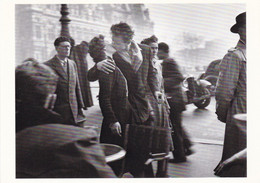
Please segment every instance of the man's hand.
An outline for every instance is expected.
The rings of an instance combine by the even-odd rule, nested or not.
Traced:
[[[116,135],[116,134],[120,136],[122,136],[121,133],[122,133],[121,126],[119,122],[116,122],[110,125],[110,130],[111,128],[112,133]]]
[[[244,164],[247,158],[247,150],[246,148],[241,151],[235,154],[229,158],[219,164],[217,168],[215,170],[215,175],[219,175],[220,174],[224,171],[229,167],[230,167],[236,163],[239,163],[244,162]]]
[[[163,97],[162,93],[159,91],[155,91],[155,94],[154,94],[157,101],[157,102],[161,104],[161,102],[162,104],[164,100]]]
[[[102,61],[101,61],[97,63],[97,69],[107,74],[112,73],[115,69],[115,62],[114,64],[113,60],[107,59]]]

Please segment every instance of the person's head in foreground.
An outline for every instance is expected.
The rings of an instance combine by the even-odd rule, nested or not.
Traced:
[[[16,120],[16,130],[19,131],[27,127],[35,125],[44,122],[43,120],[51,116],[54,112],[50,111],[53,109],[56,98],[55,92],[57,84],[58,78],[57,76],[51,68],[43,64],[35,62],[27,62],[16,67],[15,74],[16,82],[15,80],[16,88],[16,115],[17,113]],[[54,116],[59,115],[55,113]]]
[[[58,124],[56,123],[62,123],[62,118],[56,113],[51,110],[55,102],[56,98],[55,92],[58,79],[55,73],[46,65],[32,62],[20,65],[16,69],[15,73],[16,77],[16,102],[17,104],[16,119],[16,178],[80,178],[87,177],[91,178],[106,177],[115,177],[114,173],[106,163],[103,151],[98,141],[98,136],[95,130],[91,129],[86,129],[70,125]]]

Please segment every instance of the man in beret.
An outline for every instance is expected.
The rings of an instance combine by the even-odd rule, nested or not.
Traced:
[[[106,163],[104,153],[98,141],[98,134],[92,129],[86,129],[70,125],[63,124],[64,119],[57,113],[52,111],[56,98],[55,92],[57,87],[58,77],[52,69],[45,65],[35,62],[28,62],[17,67],[15,72],[16,78],[16,178],[23,178],[91,178],[103,178],[116,177],[111,169]]]
[[[238,128],[237,120],[233,118],[233,115],[239,113],[246,113],[246,59],[246,12],[239,14],[236,18],[236,23],[230,29],[232,33],[239,34],[240,38],[235,48],[230,49],[221,62],[219,67],[220,71],[218,82],[216,90],[216,113],[219,120],[226,123],[225,135],[222,158],[221,161],[222,162],[229,158],[238,152],[246,148],[246,134],[240,131],[245,129]],[[239,164],[226,171],[224,171],[218,176],[227,177],[241,177],[246,176],[246,163],[244,164]],[[246,124],[245,122],[243,128],[247,129],[246,128]]]

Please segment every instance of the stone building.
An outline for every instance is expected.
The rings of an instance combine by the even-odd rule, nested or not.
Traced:
[[[69,12],[68,16],[71,21],[69,24],[70,35],[74,38],[76,44],[78,44],[82,41],[90,41],[95,36],[99,34],[103,34],[109,42],[110,34],[110,28],[112,24],[118,23],[121,21],[126,22],[134,28],[135,32],[135,40],[139,42],[145,37],[153,35],[153,23],[150,19],[148,9],[142,4],[68,4]],[[16,18],[15,26],[16,56],[16,64],[20,63],[28,57],[32,57],[40,61],[45,61],[53,56],[55,54],[53,43],[56,37],[60,36],[61,26],[59,20],[61,16],[60,12],[61,4],[17,4],[15,8]]]

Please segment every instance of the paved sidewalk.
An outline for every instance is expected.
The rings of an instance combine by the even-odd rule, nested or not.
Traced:
[[[222,151],[222,144],[217,141],[206,140],[200,139],[190,139],[192,140],[194,145],[193,144],[192,149],[196,152],[188,157],[187,162],[183,163],[174,164],[169,162],[169,166],[168,171],[170,177],[216,177],[213,172],[213,170],[218,163],[221,157]],[[102,115],[100,109],[98,105],[94,105],[86,111],[85,110],[85,115],[86,115],[88,119],[85,123],[85,125],[92,125],[97,127],[98,134],[100,131],[102,120]],[[156,163],[153,163],[153,166],[155,170],[156,168]],[[132,177],[129,175],[125,175],[125,177]]]

